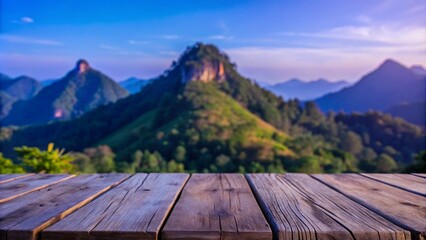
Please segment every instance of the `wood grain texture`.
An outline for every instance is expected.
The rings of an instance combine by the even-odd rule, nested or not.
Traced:
[[[395,225],[371,211],[330,188],[306,174],[250,174],[246,176],[255,193],[260,204],[264,210],[270,223],[277,239],[358,239],[362,240],[377,239],[410,239],[410,233]]]
[[[137,174],[133,176],[119,185],[57,223],[43,231],[41,236],[43,240],[53,240],[60,239],[65,240],[76,239],[80,240],[89,239],[157,239],[160,228],[189,176],[189,174],[154,174]]]
[[[426,225],[426,198],[416,194],[411,193],[365,177],[357,174],[314,174],[312,176],[357,202],[396,224],[410,231],[413,239],[425,239]]]
[[[0,240],[12,239],[14,240],[29,239],[33,240],[37,239],[39,232],[66,216],[87,203],[107,190],[128,178],[129,174],[95,174],[91,175],[81,175],[60,183],[36,191],[4,203],[0,203]]]
[[[376,180],[387,184],[392,186],[400,188],[404,190],[412,192],[423,196],[426,196],[426,178],[423,178],[419,177],[409,174],[362,174],[362,175]]]
[[[34,174],[0,174],[0,184],[16,180],[22,178],[27,177],[32,175]]]
[[[9,182],[0,185],[0,203],[8,201],[15,198],[29,193],[46,187],[53,184],[66,180],[74,176],[73,175],[61,174],[38,174],[23,178],[22,178]]]
[[[233,239],[237,240],[242,239],[255,239],[259,240],[268,239],[272,239],[272,233],[267,222],[252,193],[248,184],[243,175],[239,174],[193,174],[190,178],[163,229],[161,235],[161,239]]]

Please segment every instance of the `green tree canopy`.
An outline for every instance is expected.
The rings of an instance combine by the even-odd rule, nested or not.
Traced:
[[[376,162],[377,160],[376,172],[387,173],[393,172],[394,171],[398,169],[398,165],[397,164],[393,158],[386,154],[382,154],[377,158]]]
[[[30,147],[24,146],[16,148],[15,149],[19,159],[22,160],[23,164],[28,170],[29,172],[44,173],[58,173],[71,172],[73,171],[73,167],[71,163],[73,159],[70,154],[66,154],[64,149],[54,149],[54,143],[49,143],[46,151],[43,151],[38,148],[34,147]]]
[[[25,172],[23,168],[19,166],[14,164],[10,159],[4,157],[2,153],[0,153],[0,174],[8,174],[19,173],[23,173]]]
[[[115,155],[114,153],[109,146],[105,145],[101,145],[96,147],[91,148],[87,148],[84,150],[84,154],[85,154],[89,157],[91,162],[96,170],[96,172],[103,173],[107,173],[115,171],[115,160],[114,162]]]
[[[346,132],[348,133],[345,133],[342,139],[341,146],[343,150],[348,152],[354,154],[354,155],[358,153],[362,150],[363,146],[362,141],[360,136],[354,132],[350,131]]]

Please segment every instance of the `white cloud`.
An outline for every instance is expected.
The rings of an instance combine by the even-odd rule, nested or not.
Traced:
[[[109,52],[115,54],[133,56],[137,56],[150,57],[150,55],[144,52],[136,50],[131,50],[124,48],[114,46],[112,45],[102,44],[98,46],[100,47],[98,48],[106,50]]]
[[[137,45],[143,45],[151,43],[148,41],[146,41],[132,40],[128,40],[129,45],[130,44]]]
[[[233,38],[233,36],[221,35],[213,35],[208,37],[209,39],[218,40],[232,40]]]
[[[319,38],[325,38],[347,40],[351,40],[369,42],[373,42],[389,44],[405,45],[418,44],[424,44],[426,41],[426,27],[422,26],[407,26],[403,27],[382,25],[349,26],[336,27],[328,30],[310,33],[302,32],[287,32],[281,33],[281,35],[288,36],[297,36]]]
[[[60,46],[64,44],[62,43],[57,41],[45,39],[41,39],[28,37],[23,36],[11,35],[0,35],[0,40],[4,41],[9,42],[24,44],[32,44],[43,45]]]
[[[29,17],[23,17],[18,20],[14,20],[10,21],[13,23],[20,24],[29,24],[34,23],[34,19]]]
[[[33,23],[34,21],[32,18],[28,17],[22,17],[21,20],[21,22],[26,23]]]
[[[102,44],[98,46],[102,49],[103,49],[115,51],[121,51],[121,49],[117,47],[109,45]]]
[[[170,56],[174,57],[178,57],[180,54],[180,52],[174,51],[160,51],[159,53],[162,55]]]
[[[161,35],[160,37],[167,40],[173,40],[180,39],[180,36],[176,35]]]

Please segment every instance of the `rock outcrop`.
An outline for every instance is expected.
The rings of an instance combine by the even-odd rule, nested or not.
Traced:
[[[181,67],[182,75],[182,82],[185,83],[192,81],[198,81],[205,82],[216,81],[221,82],[225,80],[225,74],[224,67],[223,63],[218,61],[214,62],[207,61],[203,61],[203,63],[201,64],[189,63]]]

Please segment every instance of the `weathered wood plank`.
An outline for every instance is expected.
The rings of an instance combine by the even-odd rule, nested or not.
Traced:
[[[162,239],[239,239],[255,239],[259,240],[266,239],[272,239],[272,232],[251,191],[248,184],[243,175],[239,174],[193,174],[189,180],[164,227],[161,234]]]
[[[363,205],[396,224],[406,229],[411,231],[411,234],[414,239],[425,239],[426,227],[426,198],[388,185],[362,176],[357,174],[314,174],[313,176],[324,183]]]
[[[330,188],[306,174],[250,174],[246,176],[255,193],[260,204],[265,212],[274,232],[278,239],[385,239],[410,239],[410,233],[395,225],[371,211]]]
[[[36,240],[40,231],[57,222],[61,219],[87,203],[93,199],[130,176],[127,174],[95,174],[91,175],[81,175],[60,183],[36,191],[4,203],[0,203],[0,240],[12,239],[15,240],[27,239]]]
[[[423,196],[426,196],[426,179],[424,178],[420,178],[416,176],[409,174],[361,174],[365,176],[376,180],[387,184],[392,186],[400,188],[404,190],[412,192]]]
[[[8,201],[15,198],[29,193],[46,187],[53,184],[66,180],[74,176],[73,175],[61,174],[37,174],[31,176],[15,180],[15,181],[8,182],[0,185],[0,203]]]
[[[0,184],[16,180],[22,178],[27,177],[32,175],[34,174],[0,174]]]
[[[42,240],[55,240],[59,239],[66,240],[77,239],[81,240],[88,239],[157,239],[160,228],[189,176],[189,174],[148,174],[136,174],[119,185],[70,215],[42,232]]]

